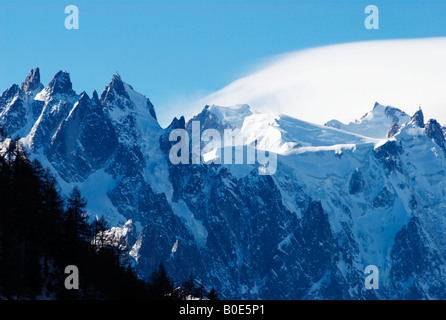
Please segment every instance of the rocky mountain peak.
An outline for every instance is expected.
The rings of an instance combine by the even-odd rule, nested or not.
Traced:
[[[34,68],[34,70],[33,68],[27,76],[24,83],[21,84],[21,89],[26,93],[30,93],[43,88],[43,86],[40,81],[40,71],[38,67]]]
[[[72,88],[72,84],[69,73],[66,71],[58,71],[54,77],[47,86],[47,91],[51,94],[59,94],[74,95],[75,93]]]
[[[128,94],[125,89],[124,82],[123,82],[121,77],[117,71],[112,77],[111,81],[110,82],[106,87],[102,93],[100,99],[102,103],[106,100],[107,100],[111,102],[113,101],[119,96],[126,97],[124,98],[130,99]]]
[[[93,90],[92,97],[92,99],[98,102],[99,100],[98,94],[96,90]]]
[[[420,107],[419,110],[415,112],[415,113],[410,120],[409,123],[410,124],[414,123],[421,128],[425,127],[424,126],[424,116],[422,111]]]

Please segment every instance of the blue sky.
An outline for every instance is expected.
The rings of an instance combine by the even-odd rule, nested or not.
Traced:
[[[100,93],[117,70],[123,79],[152,100],[163,126],[167,124],[168,110],[185,100],[205,95],[221,88],[238,78],[254,70],[274,56],[305,48],[363,40],[432,37],[446,36],[446,0],[367,1],[357,0],[304,1],[292,0],[153,0],[149,1],[125,0],[71,0],[67,1],[55,0],[47,1],[0,0],[0,92],[13,83],[21,83],[31,68],[40,67],[42,82],[46,85],[58,70],[66,70],[70,73],[74,88],[79,93],[85,90],[89,95],[94,88]],[[364,26],[364,8],[371,3],[379,8],[379,30],[367,30]],[[67,30],[64,25],[65,17],[64,8],[71,4],[79,7],[79,30]]]

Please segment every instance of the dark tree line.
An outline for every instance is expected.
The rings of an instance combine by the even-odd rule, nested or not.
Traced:
[[[218,295],[213,287],[210,292],[207,292],[202,284],[197,284],[192,273],[191,272],[190,277],[179,286],[175,287],[173,279],[168,274],[163,264],[161,262],[158,269],[153,272],[149,280],[149,295],[152,299],[156,299],[160,300],[165,299],[181,300],[190,299],[199,299],[218,300]]]
[[[23,147],[18,139],[13,139],[0,159],[0,298],[13,299],[180,299],[185,297],[179,293],[189,289],[174,288],[173,282],[162,264],[155,270],[147,283],[138,278],[130,267],[126,264],[125,253],[119,247],[107,245],[102,233],[108,228],[105,219],[101,218],[89,225],[86,209],[87,203],[75,186],[67,200],[63,198],[53,175],[36,160],[30,161]],[[64,285],[64,280],[68,275],[63,272],[68,265],[76,265],[79,271],[79,290],[67,290]],[[216,297],[214,289],[211,298]]]

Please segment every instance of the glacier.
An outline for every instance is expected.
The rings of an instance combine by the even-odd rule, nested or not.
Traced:
[[[150,100],[137,92],[116,73],[100,95],[95,91],[91,94],[74,92],[68,71],[59,71],[46,87],[40,83],[40,69],[34,68],[20,86],[13,85],[0,94],[0,125],[5,136],[0,149],[3,153],[12,138],[19,137],[29,154],[53,172],[63,193],[67,194],[77,185],[87,200],[90,219],[104,216],[112,228],[105,232],[110,245],[123,245],[128,249],[131,265],[140,277],[146,279],[161,261],[174,279],[187,280],[191,272],[208,289],[214,287],[221,297],[232,299],[446,299],[446,205],[444,201],[446,188],[446,145],[443,127],[434,119],[424,120],[421,108],[412,116],[397,108],[376,103],[371,111],[356,121],[345,124],[333,118],[322,126],[275,112],[259,112],[247,105],[207,106],[187,121],[184,117],[176,118],[165,129],[159,125],[154,107]],[[258,148],[277,154],[277,169],[274,175],[259,175],[259,164],[172,164],[169,160],[169,150],[175,142],[168,140],[171,130],[183,129],[191,133],[193,121],[199,121],[201,130],[239,129],[244,137],[244,148],[251,150]],[[379,269],[379,289],[366,289],[364,269],[373,264]],[[208,162],[220,146],[215,145],[205,156]]]

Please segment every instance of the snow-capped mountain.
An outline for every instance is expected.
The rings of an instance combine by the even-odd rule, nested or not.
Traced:
[[[359,134],[369,137],[380,139],[386,138],[389,129],[395,124],[395,126],[400,126],[410,120],[410,116],[398,109],[390,106],[384,106],[376,102],[373,110],[367,113],[362,117],[354,122],[345,125],[337,120],[328,121],[325,125],[340,129],[342,130]]]
[[[74,93],[68,72],[60,71],[45,88],[40,82],[39,68],[30,72],[22,86],[13,85],[0,95],[0,125],[8,137],[19,136],[29,152],[54,172],[63,191],[68,194],[76,184],[87,199],[91,218],[104,215],[113,228],[104,233],[110,243],[128,248],[133,267],[141,277],[148,277],[161,260],[175,279],[186,280],[191,273],[207,287],[215,287],[220,296],[227,298],[294,299],[445,299],[446,274],[446,223],[445,186],[446,145],[442,126],[435,120],[425,121],[421,109],[412,118],[399,109],[378,104],[358,121],[346,125],[334,119],[325,125],[313,124],[277,113],[259,113],[247,105],[223,106],[205,106],[201,112],[189,120],[175,118],[166,129],[159,126],[153,104],[115,74],[100,96],[94,91],[91,98],[85,93]],[[222,134],[226,130],[240,130],[246,149],[262,149],[277,155],[277,169],[273,175],[259,174],[258,164],[171,164],[168,151],[178,142],[169,140],[170,133],[177,128],[192,133],[194,121],[199,121],[199,130],[214,129]],[[373,264],[379,269],[379,289],[366,290],[364,269]]]

